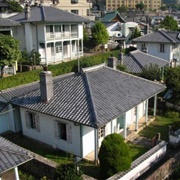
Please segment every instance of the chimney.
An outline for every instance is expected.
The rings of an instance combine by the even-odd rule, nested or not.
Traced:
[[[118,64],[123,65],[124,61],[124,55],[122,51],[121,50],[118,56]]]
[[[115,56],[114,58],[112,54],[111,53],[111,57],[108,58],[108,62],[107,66],[112,68],[115,69],[116,69],[117,63],[117,58]]]
[[[47,102],[52,98],[53,94],[53,88],[52,75],[51,71],[48,71],[46,66],[45,68],[44,66],[44,72],[43,70],[40,74],[40,85],[41,101],[43,102]]]
[[[25,6],[25,18],[26,20],[30,18],[30,5],[27,3]]]

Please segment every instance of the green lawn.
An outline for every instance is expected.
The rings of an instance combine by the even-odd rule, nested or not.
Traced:
[[[43,156],[55,162],[60,163],[65,163],[72,162],[72,154],[66,153],[62,151],[58,150],[54,150],[51,146],[48,146],[33,140],[20,135],[10,134],[2,135],[14,143],[19,145],[34,152]],[[156,135],[159,131],[161,134],[161,139],[168,141],[168,126],[178,121],[180,122],[180,118],[169,118],[162,116],[157,116],[155,121],[153,121],[153,122],[138,134],[142,136],[146,137],[150,139]],[[94,164],[87,161],[83,161],[82,163],[81,161],[80,167],[84,174],[86,174],[93,177],[97,179],[101,179],[100,176],[100,168],[99,166],[95,166]],[[148,148],[143,146],[130,143],[128,143],[130,148],[130,154],[132,158],[133,161],[143,154],[149,150]]]
[[[156,121],[154,121],[140,132],[139,135],[142,136],[146,137],[151,139],[152,138],[159,132],[161,135],[161,139],[167,141],[168,141],[168,126],[170,126],[174,124],[176,122],[180,121],[180,118],[170,118],[162,116],[157,116],[155,120]]]
[[[53,149],[52,147],[36,141],[25,137],[21,135],[17,135],[12,133],[9,133],[2,136],[14,143],[31,151],[49,159],[53,161],[61,164],[62,163],[67,163],[72,162],[72,154],[64,152],[65,151],[57,150]]]

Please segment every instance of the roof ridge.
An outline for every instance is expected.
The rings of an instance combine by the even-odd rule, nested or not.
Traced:
[[[90,96],[89,95],[91,103],[90,105],[92,109],[92,113],[94,118],[94,126],[98,127],[97,120],[97,113],[95,109],[97,109],[95,107],[93,98],[92,93],[91,87],[89,85],[89,79],[87,73],[83,73],[85,74],[84,78],[85,76],[85,82],[87,85],[87,89],[86,87],[87,91],[87,92]]]
[[[158,57],[151,54],[145,53],[141,51],[139,51],[139,52],[148,56],[156,58],[160,60],[168,63],[169,62],[164,59]]]
[[[43,20],[44,22],[46,19],[45,13],[44,6],[40,5],[42,6],[39,6],[41,9]]]
[[[130,53],[131,56],[139,67],[142,69],[144,67],[142,65],[134,55],[135,53],[134,54]]]
[[[166,33],[168,31],[160,30],[158,32],[169,40],[174,43],[176,43],[176,41]]]

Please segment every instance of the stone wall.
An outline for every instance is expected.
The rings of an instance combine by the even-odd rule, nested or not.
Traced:
[[[160,167],[152,174],[148,177],[147,176],[146,180],[163,179],[166,179],[171,173],[172,175],[172,173],[179,164],[180,166],[180,151],[178,154],[177,152],[174,156],[174,157],[171,158]]]
[[[32,175],[40,179],[41,179],[41,178],[46,176],[49,180],[51,179],[51,180],[55,179],[55,172],[56,168],[58,165],[58,164],[54,162],[39,155],[32,153],[30,153],[34,155],[34,159],[18,167],[18,168],[23,170],[24,172],[28,172],[27,173]]]

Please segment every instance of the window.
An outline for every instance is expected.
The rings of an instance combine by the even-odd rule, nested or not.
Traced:
[[[71,12],[75,14],[79,14],[78,11],[79,10],[71,10]]]
[[[101,127],[100,129],[99,127],[98,134],[99,139],[100,138],[104,137],[105,133],[105,127]]]
[[[63,122],[57,121],[54,122],[55,133],[55,137],[56,139],[60,139],[69,142],[67,143],[72,143],[72,134],[71,125],[67,124]]]
[[[71,3],[78,3],[78,0],[71,0]]]
[[[160,44],[160,52],[165,52],[165,45],[164,44]]]
[[[56,53],[58,53],[62,52],[62,43],[60,42],[56,42]]]
[[[59,138],[65,140],[67,140],[66,125],[67,124],[59,123],[58,123],[58,130]]]
[[[26,119],[26,127],[33,129],[34,129],[39,132],[40,132],[39,120],[39,116],[37,114],[30,112],[26,111],[25,115]]]

